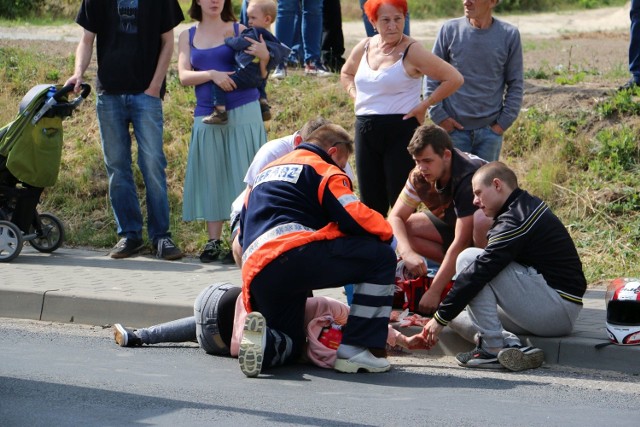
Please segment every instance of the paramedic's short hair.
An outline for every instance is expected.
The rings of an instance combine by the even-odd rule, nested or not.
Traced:
[[[317,118],[307,121],[301,128],[299,133],[303,141],[306,141],[308,138],[314,131],[322,126],[332,123],[331,121],[323,117],[319,116]]]
[[[320,127],[311,133],[308,138],[303,141],[313,143],[327,150],[331,147],[334,147],[338,145],[344,145],[346,150],[351,154],[354,150],[353,142],[352,138],[345,129],[338,125],[331,123]]]

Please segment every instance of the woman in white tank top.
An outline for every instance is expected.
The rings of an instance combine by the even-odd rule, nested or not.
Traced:
[[[368,0],[364,5],[365,12],[378,34],[370,38],[365,38],[354,47],[341,71],[341,83],[355,102],[356,124],[356,167],[361,200],[370,207],[386,216],[402,189],[409,173],[414,166],[413,160],[406,149],[415,129],[424,122],[427,108],[454,93],[463,84],[463,77],[455,68],[430,52],[412,38],[403,34],[404,23],[407,10],[407,0]],[[441,82],[437,90],[427,99],[421,100],[422,79],[424,75]]]

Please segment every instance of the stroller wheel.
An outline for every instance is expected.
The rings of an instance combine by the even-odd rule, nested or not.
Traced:
[[[54,215],[47,213],[43,213],[38,215],[41,225],[41,230],[39,231],[32,228],[31,227],[30,234],[34,233],[38,236],[29,242],[32,247],[41,252],[45,253],[49,253],[54,251],[62,245],[64,238],[64,227],[61,221]]]
[[[16,225],[8,221],[0,220],[0,262],[9,262],[18,256],[22,250],[23,244],[22,232]]]

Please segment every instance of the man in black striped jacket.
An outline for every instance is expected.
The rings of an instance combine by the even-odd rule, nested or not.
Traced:
[[[435,344],[442,328],[447,325],[467,339],[478,344],[474,350],[456,355],[459,366],[479,368],[505,368],[516,371],[539,367],[545,359],[541,349],[522,346],[516,333],[544,336],[561,336],[569,334],[582,307],[582,297],[586,289],[586,281],[575,245],[563,224],[543,201],[519,188],[515,173],[501,162],[491,162],[478,169],[472,180],[475,205],[494,221],[488,233],[488,244],[484,249],[470,248],[462,252],[457,259],[456,269],[458,273],[454,286],[424,329],[423,333],[429,345]]]

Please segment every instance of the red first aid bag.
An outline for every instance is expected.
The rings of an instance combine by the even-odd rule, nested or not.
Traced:
[[[421,314],[419,310],[419,303],[423,295],[431,287],[436,270],[429,269],[427,276],[416,277],[411,277],[405,269],[401,260],[398,265],[398,269],[396,273],[396,284],[393,303],[393,308],[406,310],[407,309],[411,312]],[[441,295],[440,302],[444,299],[454,284],[453,279],[446,286]]]
[[[434,277],[423,276],[418,278],[409,280],[401,281],[395,285],[403,290],[404,298],[404,302],[401,309],[407,309],[411,312],[421,314],[419,310],[419,303],[423,295],[430,287]],[[444,299],[454,284],[454,281],[450,281],[445,287],[440,298],[440,302]]]

